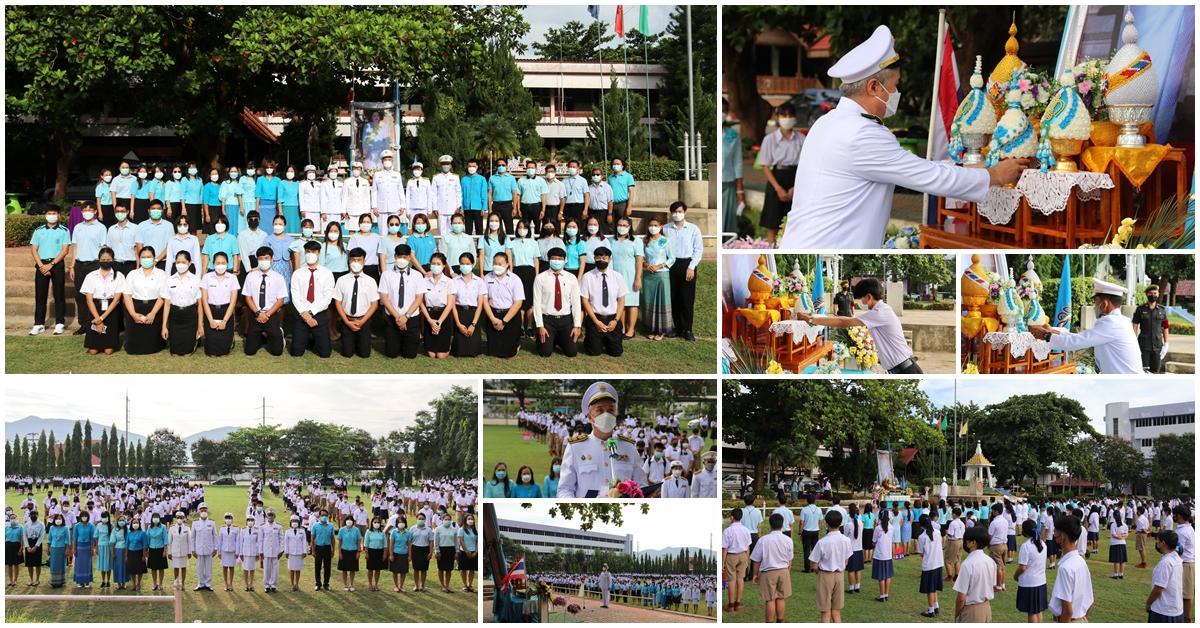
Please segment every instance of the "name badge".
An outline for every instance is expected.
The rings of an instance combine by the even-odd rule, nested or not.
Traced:
[[[100,307],[100,311],[103,312],[107,311],[109,304],[109,300],[106,298],[101,300]]]

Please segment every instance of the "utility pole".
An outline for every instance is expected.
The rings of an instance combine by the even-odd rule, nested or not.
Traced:
[[[262,415],[261,424],[265,428],[266,414],[266,400],[264,396],[262,399],[262,404],[261,417]]]
[[[694,84],[693,52],[692,35],[692,16],[691,7],[689,4],[686,9],[686,20],[687,52],[689,95],[688,99],[689,111],[689,136],[691,144],[684,151],[691,150],[691,145],[696,143],[695,119],[694,110],[694,95],[695,91]],[[685,180],[692,180],[690,171],[685,174]],[[699,164],[694,164],[698,173],[700,169]]]

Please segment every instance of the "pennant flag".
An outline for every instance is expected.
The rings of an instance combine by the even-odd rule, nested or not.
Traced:
[[[644,4],[639,7],[639,21],[638,30],[645,36],[649,36],[649,27],[648,6]]]
[[[614,23],[614,31],[617,37],[624,38],[625,36],[623,5],[617,5]]]
[[[826,306],[824,300],[824,289],[823,268],[821,256],[817,255],[816,268],[812,291],[813,310],[823,316],[826,312]]]
[[[1053,324],[1056,326],[1065,328],[1069,330],[1072,316],[1072,299],[1069,254],[1063,256],[1063,263],[1059,286]]]
[[[946,414],[942,414],[939,423],[939,427],[940,431],[945,432],[948,426]]]
[[[949,141],[951,125],[961,97],[959,77],[950,33],[948,26],[945,32],[938,90],[934,100],[934,106],[936,110],[934,127],[932,131],[932,149],[931,160],[940,161],[948,158]]]
[[[525,557],[523,554],[518,561],[516,561],[501,581],[501,591],[509,591],[512,587],[512,583],[516,581],[525,579]]]
[[[351,86],[348,91],[345,98],[345,107],[348,109],[355,100],[355,91],[353,86]]]
[[[587,5],[587,10],[590,16],[594,19],[599,19],[599,5]]]
[[[959,437],[965,437],[968,431],[969,420],[964,420],[960,428],[959,433]]]

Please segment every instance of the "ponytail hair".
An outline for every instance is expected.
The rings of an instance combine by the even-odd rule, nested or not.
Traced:
[[[932,520],[928,514],[922,514],[918,521],[918,525],[923,529],[923,533],[927,536],[930,541],[934,541],[934,530]]]
[[[881,527],[885,532],[889,532],[889,523],[890,517],[889,512],[886,508],[882,508],[880,512],[878,522],[879,527]]]
[[[1032,520],[1025,520],[1022,525],[1022,535],[1030,539],[1040,553],[1043,549],[1043,543],[1036,530],[1036,523]]]

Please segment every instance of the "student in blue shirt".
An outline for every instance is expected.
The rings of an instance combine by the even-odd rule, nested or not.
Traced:
[[[220,184],[219,197],[221,205],[221,213],[228,218],[230,232],[235,236],[245,227],[246,219],[242,197],[244,190],[240,181],[240,170],[234,166],[228,169],[228,179]]]
[[[165,186],[164,187],[165,175],[165,169],[160,165],[155,165],[152,170],[152,177],[147,184],[149,197],[152,200],[158,200],[163,202],[164,210],[169,209],[166,203]],[[168,212],[168,218],[173,217]]]
[[[493,477],[484,482],[483,491],[483,497],[488,498],[503,498],[510,497],[510,491],[513,484],[508,478],[506,463],[500,462],[495,465],[493,472]]]
[[[140,252],[143,247],[152,247],[157,253],[154,264],[159,268],[165,270],[166,266],[165,260],[167,255],[169,241],[174,234],[175,229],[169,221],[163,219],[163,209],[161,200],[151,200],[149,206],[148,219],[138,224],[135,234],[136,249]]]
[[[149,169],[144,165],[139,165],[136,171],[136,177],[131,186],[131,191],[133,214],[133,219],[135,223],[139,223],[145,220],[148,215],[150,195]]]
[[[201,196],[201,203],[205,233],[211,235],[214,231],[214,225],[218,217],[224,215],[220,193],[221,189],[219,168],[211,168],[209,175],[209,181],[204,183]]]
[[[612,172],[606,179],[613,191],[613,219],[625,216],[631,217],[636,182],[632,174],[625,170],[625,161],[620,158],[613,158],[611,166]]]
[[[555,456],[551,462],[550,473],[544,477],[543,486],[543,492],[547,497],[556,496],[560,478],[561,464],[561,458]]]
[[[511,486],[510,497],[517,498],[542,498],[542,493],[541,489],[534,481],[534,474],[532,468],[528,466],[522,466],[519,470],[515,481]]]
[[[687,341],[694,341],[694,336],[692,331],[696,288],[695,274],[703,253],[702,235],[698,226],[686,220],[687,206],[681,201],[674,201],[669,208],[671,222],[663,228],[663,232],[670,242],[675,260],[670,268],[670,284],[673,322],[676,336]]]
[[[202,208],[205,183],[200,177],[198,166],[195,162],[189,162],[186,166],[187,171],[180,183],[184,213],[194,234],[198,236],[204,227],[205,223]]]
[[[95,546],[96,527],[89,521],[90,513],[85,510],[80,513],[79,521],[74,525],[71,536],[72,548],[71,553],[75,566],[73,579],[78,588],[90,587],[93,579],[93,555]]]
[[[424,214],[416,214],[413,218],[413,234],[409,236],[407,242],[411,249],[417,265],[417,269],[423,273],[428,273],[427,269],[432,255],[437,249],[437,241],[429,231],[429,220]]]
[[[299,182],[296,177],[296,166],[288,165],[286,169],[285,178],[278,183],[278,202],[286,221],[287,233],[297,233],[301,228],[301,219],[299,207]]]
[[[508,227],[508,232],[512,231],[512,223],[514,211],[514,200],[519,198],[520,192],[515,178],[507,172],[507,166],[505,160],[498,160],[492,175],[488,182],[489,190],[489,200],[488,209],[489,213],[495,213],[500,216],[503,223]]]
[[[153,586],[152,591],[162,591],[165,572],[167,567],[166,548],[170,542],[170,533],[168,527],[162,524],[160,516],[154,513],[151,518],[151,522],[146,530],[147,548],[147,566],[151,572]]]
[[[377,516],[371,520],[370,526],[364,536],[363,545],[367,553],[367,566],[369,590],[376,593],[380,590],[378,584],[381,573],[386,567],[389,558],[388,549],[388,536],[383,530],[383,524],[381,518]]]
[[[466,224],[468,234],[473,235],[481,234],[483,230],[483,218],[488,209],[489,188],[488,181],[484,176],[478,173],[478,162],[470,159],[467,163],[467,174],[460,177],[460,183],[462,199],[462,209]]]
[[[408,570],[412,534],[407,528],[407,519],[401,512],[398,522],[389,532],[390,562],[390,570],[392,574],[394,586],[393,590],[398,593],[403,591]]]
[[[579,222],[573,219],[568,219],[565,225],[563,238],[566,261],[565,269],[577,275],[577,279],[581,282],[585,271],[587,243],[579,236]]]
[[[45,216],[46,224],[38,227],[33,232],[30,243],[30,249],[35,269],[35,303],[34,324],[29,333],[33,337],[45,331],[46,310],[49,292],[52,285],[55,304],[55,335],[61,335],[65,328],[66,303],[65,294],[65,266],[64,259],[67,254],[70,237],[67,227],[60,223],[60,214],[56,207],[51,206],[46,211]]]
[[[267,159],[264,163],[264,175],[256,179],[254,191],[255,208],[259,213],[262,225],[273,224],[277,209],[280,185],[280,179],[275,176],[275,162]],[[298,212],[298,194],[297,196],[297,214]]]
[[[339,552],[338,570],[342,573],[343,582],[345,591],[354,591],[354,577],[359,569],[358,556],[360,546],[362,539],[362,534],[354,522],[353,517],[345,517],[344,526],[339,529],[336,535],[337,544]]]
[[[104,168],[101,172],[96,184],[95,193],[95,201],[100,213],[98,217],[102,224],[108,227],[116,223],[113,212],[114,200],[110,184],[113,178],[112,169]]]
[[[328,512],[323,508],[319,513],[319,521],[311,526],[311,552],[315,559],[314,571],[315,579],[315,590],[329,590],[329,581],[331,570],[333,543],[335,528],[329,520]]]
[[[70,529],[65,525],[65,520],[62,514],[56,514],[51,517],[51,524],[47,530],[47,539],[50,550],[49,560],[50,576],[50,587],[55,588],[60,588],[64,586],[66,579],[66,570],[71,543]]]
[[[545,214],[548,189],[545,179],[537,177],[537,166],[534,160],[527,160],[525,166],[525,176],[517,181],[519,196],[521,204],[520,211],[520,217],[540,222]],[[507,232],[512,233],[514,228],[512,222],[505,220]]]
[[[474,583],[478,555],[477,548],[477,532],[475,524],[475,517],[473,513],[468,513],[465,522],[465,526],[457,530],[456,534],[458,546],[457,562],[463,586],[462,591],[474,594],[475,590],[472,585]]]

